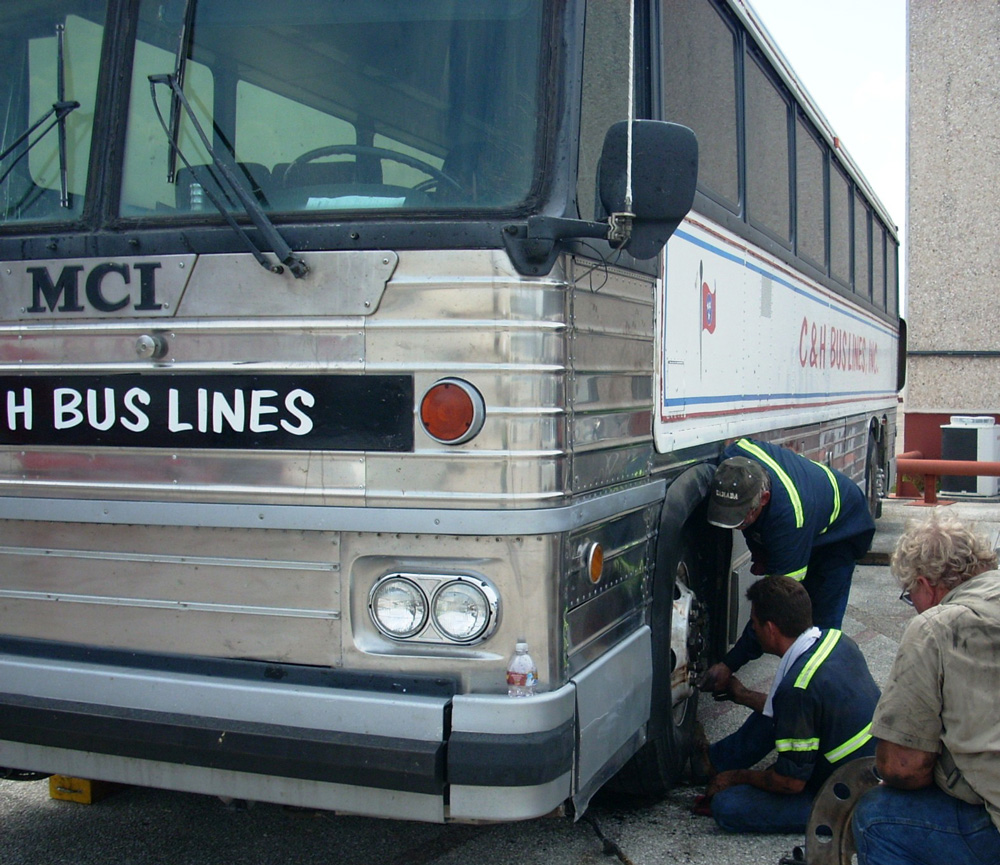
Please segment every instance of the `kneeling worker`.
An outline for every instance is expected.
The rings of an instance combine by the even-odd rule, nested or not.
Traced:
[[[899,540],[890,567],[904,589],[900,598],[913,606],[917,614],[905,628],[884,694],[875,713],[872,731],[877,738],[876,766],[883,783],[864,794],[853,813],[853,827],[859,865],[1000,865],[1000,725],[997,708],[1000,691],[1000,574],[997,555],[987,540],[953,517],[935,511],[926,522],[908,528]]]
[[[741,529],[753,558],[752,573],[759,575],[786,575],[802,582],[811,599],[813,620],[820,628],[840,628],[847,605],[855,563],[869,548],[876,529],[864,493],[849,477],[783,447],[742,438],[726,448],[711,485],[707,515],[708,522],[722,528]],[[698,687],[724,693],[729,676],[751,660],[761,656],[761,650],[749,626],[723,660],[709,668]]]
[[[708,748],[709,773],[716,772],[706,789],[706,803],[721,828],[735,832],[804,833],[814,797],[828,777],[842,762],[874,754],[875,744],[869,731],[880,692],[856,643],[837,629],[821,630],[813,626],[810,597],[802,585],[789,577],[773,575],[759,580],[748,588],[752,626],[764,652],[781,657],[769,695],[749,690],[734,676],[729,678],[727,694],[735,701],[754,710],[741,729]],[[749,769],[774,749],[778,752],[776,762],[766,770]]]

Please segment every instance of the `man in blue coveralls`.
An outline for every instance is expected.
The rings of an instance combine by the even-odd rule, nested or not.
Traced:
[[[724,528],[742,530],[752,556],[752,573],[760,575],[784,575],[801,582],[811,600],[814,624],[821,628],[840,628],[845,613],[855,564],[868,550],[876,528],[862,490],[845,475],[779,446],[743,438],[727,447],[714,476],[709,494],[707,518],[711,524]],[[762,649],[750,623],[726,657],[707,671],[699,684],[701,690],[726,693],[731,675],[750,660],[760,657]]]
[[[872,715],[880,692],[857,645],[839,630],[813,627],[809,597],[801,584],[785,576],[768,576],[751,585],[746,596],[751,602],[751,624],[764,651],[781,657],[769,694],[750,691],[734,675],[727,686],[730,698],[754,710],[742,728],[709,748],[711,782],[695,811],[711,814],[722,828],[732,832],[804,833],[815,794],[835,769],[849,760],[874,753],[875,743],[870,732]],[[766,771],[751,768],[774,748],[778,752],[776,761]]]

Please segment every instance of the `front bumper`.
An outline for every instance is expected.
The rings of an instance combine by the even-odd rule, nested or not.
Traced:
[[[122,658],[61,650],[45,653],[34,646],[0,645],[0,765],[142,785],[386,817],[427,821],[524,819],[548,813],[572,796],[576,733],[576,689],[574,684],[523,701],[500,695],[452,695],[443,682],[398,681],[389,691],[346,687],[322,681],[322,673],[303,680],[280,666],[238,661],[212,664],[212,670],[185,669],[179,659]]]

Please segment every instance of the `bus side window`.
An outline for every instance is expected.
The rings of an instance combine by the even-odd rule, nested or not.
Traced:
[[[886,311],[895,317],[898,309],[898,288],[897,275],[898,247],[891,238],[887,238],[886,251]]]
[[[772,80],[760,61],[748,52],[745,63],[746,197],[746,205],[749,221],[785,244],[790,241],[790,190],[789,103],[781,90]]]
[[[622,75],[621,58],[628,56],[628,28],[630,0],[588,0],[586,15],[586,40],[584,48],[581,117],[577,190],[578,212],[581,219],[593,219],[602,217],[597,194],[597,170],[606,134],[611,125],[627,117],[628,96],[627,75]]]
[[[827,260],[825,189],[826,156],[823,146],[813,135],[801,117],[796,123],[796,179],[797,185],[796,208],[796,223],[797,253],[825,273]]]
[[[873,216],[872,221],[872,300],[875,306],[882,310],[886,310],[885,253],[885,231],[880,221]]]
[[[846,286],[850,286],[851,272],[851,254],[850,239],[851,231],[850,208],[850,187],[848,178],[838,166],[832,165],[830,172],[830,275]]]
[[[856,192],[854,196],[854,290],[857,295],[868,300],[872,299],[870,268],[869,210],[862,196]]]
[[[736,33],[712,4],[687,0],[670,0],[663,4],[662,45],[664,119],[690,127],[697,134],[699,146],[698,189],[734,212],[740,211],[736,83]]]

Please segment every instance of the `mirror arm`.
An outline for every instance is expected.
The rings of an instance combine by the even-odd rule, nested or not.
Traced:
[[[527,235],[529,239],[555,241],[568,238],[586,237],[607,239],[609,234],[609,227],[607,223],[586,221],[576,219],[536,215],[528,217],[527,224]]]
[[[504,225],[503,234],[504,244],[517,270],[525,275],[538,275],[546,273],[550,270],[558,253],[557,242],[564,239],[593,238],[613,240],[613,227],[607,222],[595,222],[554,216],[535,215],[528,217],[526,223]]]

